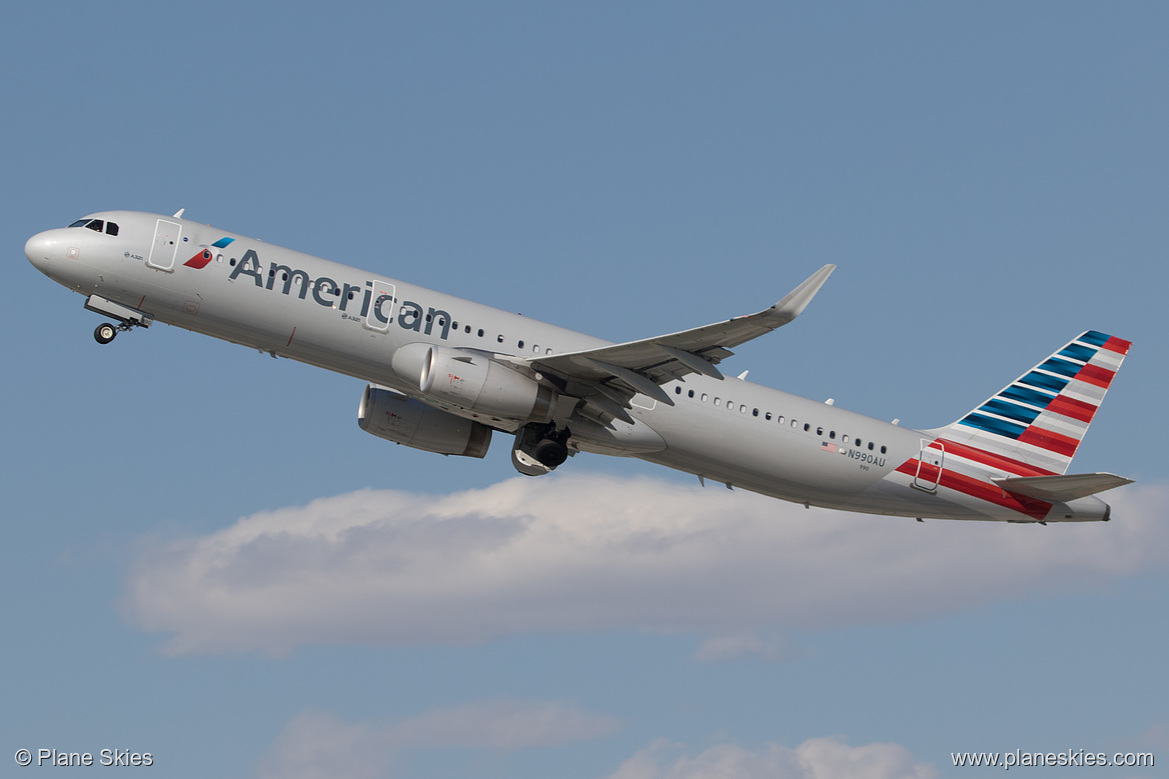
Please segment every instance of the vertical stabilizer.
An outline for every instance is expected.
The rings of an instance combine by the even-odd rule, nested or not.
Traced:
[[[1020,475],[1064,474],[1132,343],[1095,331],[1087,331],[953,424],[931,432],[942,438],[997,456],[994,461],[1004,464],[1014,462],[1028,467],[1012,469]]]

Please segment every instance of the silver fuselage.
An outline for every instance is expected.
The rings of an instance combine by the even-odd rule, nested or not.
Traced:
[[[184,219],[137,212],[111,211],[91,215],[118,224],[117,236],[80,228],[62,228],[39,233],[25,247],[30,261],[47,276],[84,296],[97,295],[152,316],[155,320],[386,386],[425,401],[429,400],[390,368],[394,351],[406,344],[424,342],[515,357],[571,352],[603,346],[610,342],[571,330]],[[1108,505],[1094,496],[1052,505],[1042,517],[1020,513],[973,490],[957,491],[939,483],[939,471],[920,472],[923,449],[938,436],[933,432],[913,430],[743,380],[711,378],[695,374],[662,386],[676,403],[672,406],[638,395],[629,412],[636,424],[620,436],[594,431],[576,444],[585,451],[631,456],[700,476],[705,480],[804,504],[876,514],[963,519],[1077,521],[1107,519]],[[993,489],[996,470],[947,456],[945,472]],[[444,405],[444,410],[476,417],[497,429],[514,431],[522,422],[481,416]],[[370,313],[370,300],[390,288],[394,309]],[[200,255],[206,260],[202,267],[186,264]]]

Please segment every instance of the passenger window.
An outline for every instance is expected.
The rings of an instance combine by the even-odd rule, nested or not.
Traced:
[[[834,440],[836,436],[836,434],[834,430],[829,432],[829,438]]]
[[[693,390],[689,390],[688,393],[688,397],[690,398],[692,398],[696,395],[695,394]]]
[[[847,434],[843,434],[845,435],[842,435],[842,443],[846,444],[849,443],[849,437]]]
[[[822,436],[823,434],[823,428],[818,426],[816,430],[816,435],[818,436]]]
[[[868,444],[867,448],[871,451],[874,449],[874,445],[873,442],[870,441]]]
[[[886,446],[882,445],[880,448],[880,452],[881,454],[885,454],[886,452]]]
[[[538,354],[539,352],[539,346],[534,344],[532,350],[534,354]]]
[[[501,334],[497,336],[497,342],[502,344],[504,341],[504,335]]]
[[[753,412],[753,416],[758,417],[759,415],[759,409],[754,407]]]
[[[682,389],[680,386],[676,386],[675,389],[675,394],[681,395]]]
[[[720,399],[719,397],[715,397],[713,402],[715,406],[719,406],[720,404]]]
[[[114,236],[117,236],[119,232],[119,228],[117,224],[112,222],[106,222],[106,234]]]
[[[802,429],[806,432],[810,432],[810,425],[809,423],[805,423]]]
[[[785,419],[783,415],[781,415],[777,417],[777,422],[782,425],[785,421]]]
[[[791,427],[794,429],[798,429],[798,422],[796,419],[792,419],[791,423]]]
[[[739,409],[741,414],[742,413],[746,413],[747,408],[745,404],[741,404]],[[757,411],[756,409],[756,413],[757,415]]]
[[[706,402],[708,398],[708,396],[706,393],[702,393],[700,398],[702,402]]]
[[[524,341],[520,339],[517,343],[517,348],[522,349],[524,348]]]
[[[772,413],[770,412],[766,412],[765,415],[765,419],[769,422],[772,418]]]
[[[484,336],[484,330],[482,329],[478,329],[477,333],[479,338]]]

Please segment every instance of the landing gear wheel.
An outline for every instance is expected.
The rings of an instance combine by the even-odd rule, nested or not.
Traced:
[[[540,440],[535,449],[534,456],[540,463],[552,470],[567,461],[568,454],[567,447],[563,441],[551,438]]]
[[[107,323],[102,323],[94,330],[94,339],[100,344],[108,344],[113,340],[117,334],[117,329],[114,325]]]

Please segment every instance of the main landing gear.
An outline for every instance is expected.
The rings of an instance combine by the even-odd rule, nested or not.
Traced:
[[[554,424],[540,424],[530,423],[520,428],[517,432],[512,454],[512,461],[515,468],[524,475],[535,476],[547,474],[566,461],[570,454],[567,444],[570,433],[569,429],[557,430]]]

